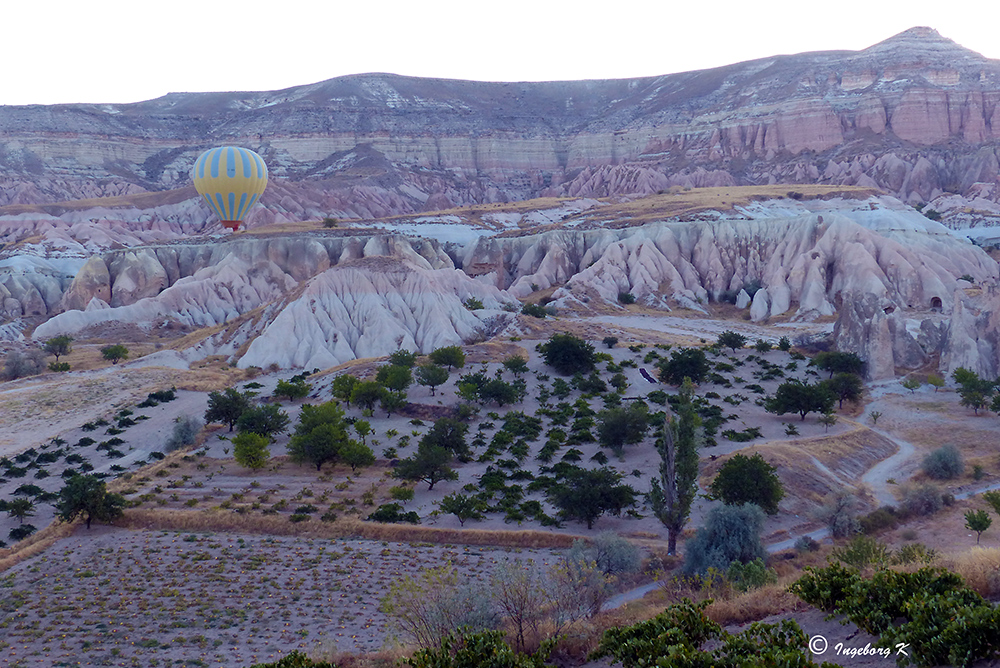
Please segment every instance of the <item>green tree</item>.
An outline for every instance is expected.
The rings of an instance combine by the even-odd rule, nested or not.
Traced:
[[[942,376],[935,374],[930,374],[927,378],[927,383],[933,387],[936,393],[939,389],[945,385],[945,380]]]
[[[454,493],[444,497],[439,503],[440,510],[445,513],[455,515],[460,522],[460,526],[464,526],[464,522],[471,519],[480,520],[484,518],[483,509],[483,503],[473,497],[459,493]]]
[[[72,350],[73,337],[66,335],[60,335],[47,340],[43,343],[43,348],[47,354],[54,355],[57,363],[61,355],[68,355]]]
[[[394,412],[398,412],[408,404],[405,394],[400,392],[385,391],[380,398],[380,405],[382,409],[386,411],[386,416],[390,417]]]
[[[778,387],[774,395],[765,400],[765,411],[781,415],[788,413],[799,413],[803,422],[806,415],[811,412],[826,413],[832,410],[835,398],[831,391],[822,382],[810,385],[799,380],[791,380],[783,383]]]
[[[18,520],[19,524],[23,524],[25,519],[35,514],[35,504],[32,500],[22,497],[18,497],[6,503],[6,511],[10,517]]]
[[[104,481],[95,475],[74,475],[68,479],[59,493],[59,499],[56,504],[56,509],[59,519],[65,522],[71,522],[82,514],[86,516],[85,520],[88,530],[93,519],[104,522],[109,522],[122,516],[126,501],[122,495],[108,492]]]
[[[457,420],[446,418],[442,418],[437,420],[428,432],[421,439],[418,445],[427,446],[434,446],[443,448],[462,462],[471,461],[471,451],[466,441],[466,435],[470,426]]]
[[[416,380],[418,384],[429,387],[431,391],[431,395],[435,397],[435,388],[448,381],[449,375],[448,370],[441,366],[433,364],[427,364],[417,367],[416,376]]]
[[[417,354],[414,352],[403,350],[399,350],[389,355],[388,360],[391,365],[400,366],[408,368],[413,368],[416,362]]]
[[[342,450],[350,440],[344,423],[338,424],[326,423],[320,425],[305,433],[293,435],[288,444],[288,452],[292,461],[298,463],[315,465],[319,472],[324,464],[337,461],[340,456]]]
[[[460,346],[447,346],[432,351],[428,356],[431,362],[440,366],[447,366],[450,373],[452,368],[462,368],[465,364],[465,354]]]
[[[270,438],[253,432],[247,431],[238,434],[232,438],[234,458],[243,467],[256,471],[266,467],[270,458],[269,446]]]
[[[107,345],[99,350],[105,360],[111,361],[113,365],[117,364],[120,361],[128,358],[129,354],[129,349],[125,346],[121,344]]]
[[[903,380],[901,384],[904,388],[909,390],[912,394],[915,390],[920,388],[921,383],[918,379],[914,378],[908,378]]]
[[[863,395],[864,387],[860,376],[852,373],[838,373],[831,378],[821,383],[839,400],[839,407],[842,408],[844,399],[854,402],[859,401]]]
[[[251,392],[240,392],[234,388],[228,388],[223,392],[214,391],[209,393],[208,400],[208,406],[204,418],[206,423],[219,423],[228,424],[230,433],[241,416],[251,405]]]
[[[819,353],[813,358],[812,363],[819,368],[829,372],[831,379],[835,373],[852,373],[860,375],[864,371],[865,363],[856,353],[848,352],[827,351]]]
[[[340,448],[340,459],[354,471],[359,467],[366,467],[372,465],[376,460],[375,456],[371,448],[364,444],[353,440],[349,440]]]
[[[376,403],[378,403],[388,391],[384,386],[375,381],[364,381],[358,383],[351,392],[351,401],[364,409],[373,410]]]
[[[818,418],[818,422],[825,426],[825,432],[828,432],[829,427],[835,425],[838,419],[835,413],[831,412],[825,412]]]
[[[791,342],[787,336],[782,336],[779,340],[777,347],[780,351],[786,352],[791,349]]]
[[[679,387],[687,377],[692,383],[699,384],[706,378],[710,370],[710,366],[704,351],[696,348],[684,348],[672,351],[670,359],[662,359],[657,363],[660,373],[660,381]]]
[[[566,333],[558,333],[552,335],[547,342],[538,346],[546,365],[565,375],[572,375],[576,373],[589,373],[594,369],[596,361],[595,350],[593,346],[580,338]]]
[[[692,503],[697,493],[697,480],[699,459],[697,451],[697,431],[700,421],[693,402],[693,385],[689,380],[681,385],[675,418],[671,419],[669,409],[666,414],[661,436],[655,443],[661,458],[658,479],[654,477],[648,498],[653,512],[668,530],[668,554],[675,555],[677,540],[688,520]]]
[[[738,505],[752,502],[771,515],[777,514],[779,501],[784,497],[783,487],[774,467],[767,463],[758,452],[750,457],[737,453],[724,463],[709,488],[713,498],[720,499],[727,505]]]
[[[978,510],[970,510],[965,513],[966,528],[977,533],[977,545],[979,544],[981,535],[984,532],[992,525],[992,519],[985,510],[980,509]]]
[[[376,376],[376,381],[392,392],[403,393],[408,389],[412,382],[412,373],[410,368],[404,366],[391,365],[379,367]]]
[[[287,397],[289,401],[292,401],[306,397],[312,389],[312,385],[307,384],[302,378],[298,378],[291,381],[278,380],[274,394],[279,397]]]
[[[586,523],[588,529],[592,529],[595,521],[607,512],[620,515],[622,511],[635,505],[635,490],[629,486],[621,483],[621,475],[610,468],[592,469],[574,469],[566,477],[565,483],[551,487],[549,491],[550,501],[558,508],[561,517],[568,520],[578,520]]]
[[[259,434],[270,439],[286,430],[290,421],[288,415],[276,404],[266,404],[259,406],[252,406],[248,408],[241,414],[236,423],[237,429],[241,432],[251,432]]]
[[[744,347],[749,339],[744,335],[734,331],[726,330],[719,334],[717,340],[717,344],[721,347],[727,347],[731,348],[733,352]]]
[[[479,390],[478,397],[482,403],[494,402],[500,407],[521,401],[526,393],[526,386],[523,380],[515,381],[515,383],[508,383],[498,378],[488,380]]]
[[[633,444],[641,442],[648,430],[648,411],[644,403],[633,402],[628,408],[618,407],[609,408],[598,413],[597,418],[598,440],[602,446],[610,448],[617,454],[622,455],[625,444]]]
[[[503,359],[503,366],[516,377],[519,377],[528,371],[528,364],[526,359],[519,355],[513,355]]]
[[[367,420],[356,420],[354,423],[354,429],[361,439],[361,443],[366,445],[366,439],[369,434],[375,433],[370,424]]]
[[[754,345],[754,349],[758,352],[763,354],[771,350],[773,346],[770,342],[763,339],[758,339]]]
[[[953,372],[953,378],[960,386],[958,390],[961,405],[972,408],[978,416],[979,410],[989,406],[995,388],[993,383],[980,377],[975,373],[963,367],[960,367]]]
[[[421,480],[429,483],[428,489],[432,489],[435,484],[442,480],[454,480],[458,478],[458,474],[450,466],[452,455],[450,451],[442,447],[421,442],[416,453],[411,457],[401,460],[395,469],[395,476],[400,479],[417,481]]]
[[[618,337],[611,336],[607,336],[602,339],[602,343],[609,349],[615,347],[619,341]]]
[[[983,499],[988,502],[997,514],[1000,515],[1000,491],[992,490],[994,491],[987,491],[982,494]]]
[[[334,378],[331,385],[332,395],[350,405],[355,387],[360,383],[359,379],[349,374],[344,374]]]

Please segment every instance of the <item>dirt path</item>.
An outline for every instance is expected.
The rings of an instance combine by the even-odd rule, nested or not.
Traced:
[[[895,454],[880,462],[868,470],[861,478],[861,482],[868,485],[879,505],[893,505],[897,501],[889,483],[888,479],[898,477],[904,469],[904,465],[912,458],[916,451],[915,447],[908,442],[898,438],[884,430],[872,427],[872,431],[896,444],[899,449]]]

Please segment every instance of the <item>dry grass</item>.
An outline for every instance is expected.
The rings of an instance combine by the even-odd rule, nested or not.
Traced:
[[[713,601],[706,609],[706,616],[724,626],[735,624],[741,624],[762,619],[771,615],[792,611],[805,607],[804,603],[796,596],[788,591],[789,581],[769,585],[730,597]]]
[[[997,598],[1000,594],[1000,548],[983,548],[977,546],[966,552],[941,559],[937,564],[960,575],[965,581],[967,585],[986,598]]]
[[[0,573],[20,563],[45,551],[57,541],[72,534],[76,528],[82,523],[82,518],[72,523],[67,523],[56,521],[10,547],[5,549],[0,549]]]
[[[580,536],[532,531],[479,530],[449,529],[398,524],[382,524],[351,519],[343,519],[330,523],[311,522],[293,523],[283,516],[245,515],[222,511],[189,511],[135,508],[127,510],[124,517],[114,524],[123,528],[276,535],[310,538],[357,538],[401,542],[423,542],[448,545],[473,545],[527,548],[568,548]]]
[[[141,193],[112,197],[85,199],[44,204],[19,204],[0,207],[0,215],[16,215],[24,213],[37,213],[42,212],[57,216],[68,211],[79,211],[97,207],[108,208],[125,208],[134,207],[140,209],[147,209],[159,206],[179,203],[197,197],[197,193],[192,185],[187,187],[171,190]]]

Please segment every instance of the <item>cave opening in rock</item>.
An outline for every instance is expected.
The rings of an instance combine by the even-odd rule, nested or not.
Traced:
[[[934,309],[941,309],[943,304],[941,298],[937,297],[932,297],[930,305]]]

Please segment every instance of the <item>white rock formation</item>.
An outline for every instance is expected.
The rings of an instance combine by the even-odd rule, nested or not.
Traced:
[[[420,269],[393,257],[369,257],[358,261],[340,264],[311,279],[301,294],[284,308],[251,344],[239,362],[241,368],[277,363],[281,367],[327,368],[352,359],[386,355],[401,349],[426,353],[441,346],[461,344],[477,336],[485,324],[476,313],[484,317],[497,316],[497,310],[514,301],[494,287],[472,279],[456,269]],[[470,297],[481,300],[486,310],[474,313],[462,305]]]

